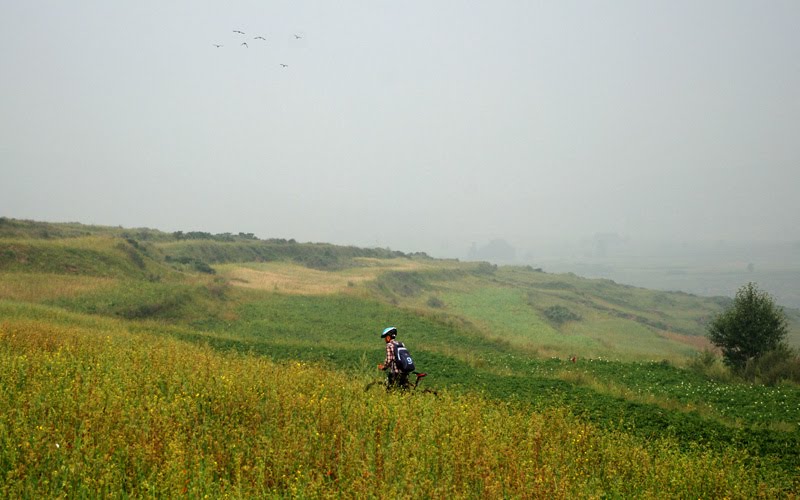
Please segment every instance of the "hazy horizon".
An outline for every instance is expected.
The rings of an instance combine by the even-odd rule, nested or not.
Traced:
[[[251,232],[262,238],[275,237],[426,252],[437,257],[465,257],[472,248],[502,239],[521,252],[569,246],[605,233],[635,242],[800,241],[798,184],[800,160],[800,3],[728,1],[690,2],[363,2],[138,2],[121,5],[83,1],[4,2],[0,10],[0,215],[21,219],[151,228],[167,231]]]

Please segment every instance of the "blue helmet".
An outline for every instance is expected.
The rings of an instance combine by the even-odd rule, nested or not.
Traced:
[[[393,339],[397,336],[397,328],[395,327],[388,327],[383,330],[381,337],[383,339],[389,336]]]

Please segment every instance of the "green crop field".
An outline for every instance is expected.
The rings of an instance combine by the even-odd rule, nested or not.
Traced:
[[[800,388],[791,382],[767,387],[691,369],[692,360],[705,348],[704,327],[730,300],[656,291],[522,268],[432,259],[424,255],[275,240],[259,241],[245,235],[180,234],[0,219],[0,411],[0,494],[5,497],[147,496],[452,497],[792,497],[800,493]],[[374,366],[384,358],[380,330],[394,324],[427,377],[421,385],[439,393],[387,394],[381,388],[364,389],[383,376]]]

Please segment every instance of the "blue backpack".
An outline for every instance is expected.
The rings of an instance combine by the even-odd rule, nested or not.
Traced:
[[[409,352],[402,342],[398,342],[394,345],[395,351],[395,359],[398,367],[402,372],[406,373],[410,373],[415,371],[415,366],[412,358]]]

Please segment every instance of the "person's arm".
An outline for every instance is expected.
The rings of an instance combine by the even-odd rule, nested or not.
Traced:
[[[386,343],[386,356],[384,361],[380,366],[379,364],[379,369],[386,371],[391,365],[394,360],[394,351],[392,342]]]

